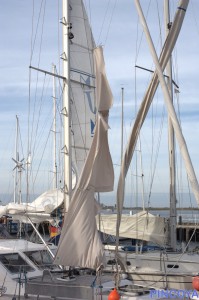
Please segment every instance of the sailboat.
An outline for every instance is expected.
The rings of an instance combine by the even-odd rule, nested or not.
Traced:
[[[117,193],[117,200],[118,216],[117,220],[112,217],[110,218],[112,223],[110,227],[105,225],[108,233],[119,236],[129,237],[142,240],[155,242],[155,238],[157,238],[157,229],[162,237],[168,228],[163,223],[154,226],[156,230],[151,227],[151,216],[147,211],[141,212],[134,216],[123,216],[122,213],[124,199],[125,179],[132,158],[139,133],[143,124],[149,108],[158,85],[160,83],[164,95],[165,103],[173,130],[180,147],[189,179],[197,202],[198,198],[199,186],[187,148],[171,99],[170,86],[168,86],[163,73],[165,68],[169,64],[169,60],[183,21],[189,2],[190,1],[179,1],[174,19],[172,23],[167,19],[167,23],[172,25],[169,30],[159,59],[158,59],[142,9],[139,0],[134,0],[138,13],[149,47],[154,63],[156,68],[139,110],[133,126],[123,159],[121,169]],[[172,204],[169,230],[170,232],[170,249],[163,248],[162,250],[142,253],[141,250],[134,253],[126,251],[119,246],[119,241],[117,241],[116,247],[111,248],[107,246],[109,258],[109,270],[116,270],[117,266],[117,256],[122,260],[121,267],[122,271],[127,273],[129,277],[133,280],[135,284],[162,289],[175,289],[180,290],[192,289],[192,278],[198,274],[199,266],[199,258],[198,254],[188,253],[185,248],[182,252],[176,251],[176,199],[174,194],[173,179],[171,185],[171,195],[174,200]],[[170,157],[172,162],[173,148],[171,148]],[[161,238],[157,243],[163,246]],[[171,79],[171,73],[167,74]],[[100,227],[103,228],[103,222]]]
[[[106,78],[104,61],[102,53],[102,47],[95,47],[82,0],[72,0],[68,2],[63,0],[63,11],[67,14],[62,17],[66,47],[62,56],[65,73],[62,78],[65,86],[64,93],[69,101],[64,103],[63,114],[68,132],[65,136],[65,170],[69,171],[70,176],[66,176],[64,182],[65,205],[64,218],[64,225],[55,259],[56,264],[76,268],[65,271],[65,276],[60,276],[60,272],[55,273],[45,269],[42,277],[31,278],[25,281],[25,296],[32,295],[42,295],[48,297],[63,297],[67,299],[92,299],[99,296],[103,299],[107,299],[108,294],[115,286],[120,287],[121,299],[136,299],[132,292],[132,281],[126,279],[120,280],[119,276],[127,274],[135,280],[136,269],[142,268],[141,264],[137,265],[133,266],[134,261],[138,264],[140,258],[130,255],[127,261],[127,253],[117,251],[117,260],[121,264],[119,270],[114,270],[105,275],[101,273],[106,260],[103,246],[98,235],[95,217],[98,207],[94,197],[96,192],[112,191],[113,185],[113,169],[107,141],[108,119],[108,112],[112,103],[112,95]],[[91,147],[80,147],[78,143],[79,139],[72,145],[71,132],[70,105],[74,101],[70,99],[74,93],[71,88],[74,84],[78,90],[83,91],[83,95],[89,108],[96,117],[94,135]],[[79,168],[72,164],[71,157],[75,151],[83,152],[86,162],[81,158],[79,162]],[[160,276],[167,280],[169,274],[155,272],[154,265],[148,267],[148,276],[157,275],[160,283]],[[95,66],[96,73],[92,73],[89,66],[84,72],[87,59],[91,62],[92,70],[94,70],[94,64],[91,58],[94,52],[96,61]],[[116,235],[119,236],[120,220],[123,202],[118,201],[119,216]],[[80,45],[75,39],[80,35],[83,42],[88,41],[88,35],[93,43]],[[70,61],[70,53],[82,55],[84,59]],[[97,100],[94,107],[90,97],[96,89]],[[72,188],[72,169],[78,182]],[[93,121],[83,125],[90,131],[93,127]],[[175,261],[169,269],[178,269]],[[165,268],[165,257],[162,256],[162,268]],[[171,52],[173,45],[169,42],[169,51]],[[124,160],[123,167],[128,167],[128,163]],[[179,13],[177,24],[183,16]],[[73,68],[72,61],[79,64]],[[157,73],[154,82],[158,83]],[[75,126],[79,122],[76,116]],[[86,31],[82,32],[85,28],[83,24],[86,24]],[[181,6],[185,11],[182,0]],[[158,255],[156,262],[160,262]],[[178,272],[182,279],[182,273]],[[139,120],[138,125],[142,124]]]

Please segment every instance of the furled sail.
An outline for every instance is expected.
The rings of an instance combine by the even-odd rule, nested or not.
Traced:
[[[59,265],[76,266],[95,268],[99,267],[104,261],[104,253],[103,248],[97,228],[95,217],[97,212],[97,204],[95,198],[94,199],[95,192],[107,192],[113,190],[114,178],[113,166],[108,144],[108,117],[109,109],[112,104],[112,95],[106,76],[102,48],[101,47],[94,49],[94,54],[96,66],[96,97],[97,117],[94,136],[92,144],[85,164],[78,182],[77,188],[74,193],[64,222],[57,253],[55,259],[55,263]]]
[[[42,221],[47,221],[52,222],[53,218],[51,217],[51,213],[60,206],[63,202],[63,194],[61,190],[55,189],[47,191],[41,195],[31,203],[20,203],[22,204],[14,203],[10,203],[4,206],[0,206],[0,217],[4,215],[8,215],[12,217],[13,220],[17,220],[22,222],[25,223],[30,223],[28,217],[30,218],[32,222],[37,223],[44,222]]]
[[[93,50],[95,45],[88,19],[82,0],[69,1],[69,18],[72,25],[71,32],[74,36],[70,40],[70,67],[71,89],[70,95],[71,97],[71,111],[72,133],[72,157],[74,171],[77,177],[76,182],[84,165],[93,139],[96,114],[96,106],[94,94],[95,90],[95,80],[94,71]]]
[[[166,219],[162,217],[153,215],[144,210],[133,215],[126,215],[122,214],[120,228],[120,237],[125,238],[134,239],[138,239],[146,241],[150,241],[156,243],[160,245],[164,245],[168,243],[168,223]],[[103,215],[102,214],[98,216],[97,225],[100,224],[99,229],[100,231],[110,235],[116,236],[116,227],[117,215],[113,214]]]

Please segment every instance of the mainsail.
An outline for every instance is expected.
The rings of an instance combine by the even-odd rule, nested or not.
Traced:
[[[72,25],[71,32],[73,37],[70,41],[70,67],[71,89],[71,111],[72,133],[72,155],[73,167],[76,175],[78,178],[84,165],[91,145],[94,133],[94,127],[96,115],[96,106],[94,94],[95,90],[94,62],[93,57],[93,49],[95,48],[95,44],[84,6],[82,0],[69,1],[69,20]]]
[[[109,150],[107,133],[108,129],[108,123],[107,125],[109,109],[112,104],[112,95],[106,76],[102,48],[100,47],[94,50],[94,54],[96,66],[96,97],[97,117],[94,136],[92,144],[85,164],[83,169],[76,189],[74,193],[64,222],[64,226],[61,233],[60,241],[55,259],[55,263],[59,265],[74,266],[78,266],[92,268],[98,268],[104,261],[104,253],[103,248],[97,228],[95,217],[97,213],[97,204],[95,198],[95,192],[107,192],[113,190],[114,178],[113,165]]]

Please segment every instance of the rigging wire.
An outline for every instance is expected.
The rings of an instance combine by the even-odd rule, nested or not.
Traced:
[[[196,26],[197,32],[199,35],[199,27],[198,18],[196,14],[198,11],[197,7],[196,9],[195,6],[196,4],[195,3],[197,2],[191,1],[191,3],[190,3],[192,7],[193,18]]]
[[[98,39],[98,44],[100,44],[100,41],[103,29],[105,22],[108,12],[110,4],[111,1],[109,0],[107,5],[106,9],[102,23],[101,28]]]
[[[38,63],[37,65],[39,69],[40,63],[41,53],[43,38],[43,34],[44,24],[45,14],[46,0],[45,1],[45,5],[43,11],[42,25],[41,34],[40,42],[39,47]],[[35,113],[36,109],[37,95],[38,85],[38,81],[39,73],[37,72],[36,84],[35,93],[34,105],[33,114],[33,119],[32,128],[31,137],[33,136],[33,132],[34,118]],[[31,138],[30,144],[32,144],[32,140]],[[39,17],[40,19],[40,15],[39,13]],[[43,4],[43,1],[42,2]]]
[[[158,25],[159,31],[160,44],[161,50],[163,47],[163,41],[162,43],[163,40],[161,27],[161,23],[160,19],[161,21],[160,14],[159,2],[160,1],[156,0],[157,12],[157,16],[158,14],[157,18],[159,26]]]
[[[183,183],[183,176],[182,171],[183,169],[182,164],[183,166],[181,154],[179,157],[179,167],[178,165],[178,161],[176,158],[176,168],[177,174],[176,172],[177,183],[178,193],[177,191],[178,197],[178,201],[179,207],[183,207],[184,198]],[[175,88],[174,89],[174,93],[176,101],[176,112],[178,116],[180,127],[182,127],[181,122],[182,124],[181,117],[180,98],[180,93],[179,89]],[[178,63],[177,54],[177,50],[175,47],[174,52],[172,58],[173,71],[172,71],[174,75],[174,81],[176,82],[180,81],[178,79]],[[194,207],[193,206],[191,195],[190,185],[189,180],[187,174],[186,175],[186,179],[188,191],[188,196],[190,204],[190,207]],[[192,7],[193,18],[195,22],[197,30],[198,30],[197,25],[197,19],[195,19],[195,12],[193,2],[191,2]],[[176,152],[176,157],[177,155],[177,150]],[[172,2],[174,4],[175,4],[175,0],[174,3]],[[193,210],[192,213],[193,215]]]
[[[34,29],[33,31],[34,25],[34,19],[35,5],[35,1],[33,0],[32,3],[33,3],[32,8],[32,25],[31,42],[31,48],[30,61],[29,65],[31,65],[33,54],[35,44],[36,40],[37,33],[39,25],[40,16],[42,9],[43,2],[42,0],[39,13],[39,17],[37,23],[36,29],[36,33],[33,42],[33,35]],[[29,68],[29,89],[28,114],[28,150],[27,157],[31,152],[30,147],[32,138],[30,139],[30,116],[31,98],[31,71]],[[27,167],[27,202],[29,202],[29,171]],[[33,131],[33,126],[32,129]],[[32,137],[32,133],[31,136]]]
[[[152,172],[151,177],[151,181],[149,190],[148,201],[148,207],[150,206],[150,202],[151,198],[152,188],[155,175],[155,173],[157,165],[158,156],[160,148],[160,144],[162,135],[163,127],[164,123],[165,109],[163,108],[161,120],[162,120],[161,123],[161,127],[159,133],[157,144],[157,147],[155,157],[154,166],[153,171],[151,167]]]
[[[36,173],[36,174],[33,180],[33,188],[34,190],[35,183],[39,172],[40,168],[44,155],[46,147],[47,144],[50,136],[50,131],[49,131],[45,144],[45,146],[42,152],[42,153],[39,163]],[[53,121],[51,126],[52,128],[53,125]]]
[[[151,164],[150,168],[151,172],[150,179],[150,187],[148,192],[149,196],[148,201],[148,207],[150,203],[151,193],[154,180],[156,167],[157,163],[158,155],[160,148],[160,143],[162,134],[163,126],[164,115],[164,111],[162,112],[162,116],[161,125],[158,137],[157,144],[157,149],[154,157],[154,149],[155,135],[156,129],[155,131],[153,130],[157,128],[156,123],[158,110],[155,115],[154,112],[154,100],[151,105],[152,123],[152,141],[151,146],[152,144],[151,155]],[[135,65],[137,65],[138,58],[139,56],[143,38],[143,29],[139,41],[138,31],[138,27],[137,25],[136,46]],[[163,44],[162,39],[162,32],[160,18],[160,10],[159,3],[160,2],[156,1],[157,12],[157,16],[159,27],[159,32],[157,44],[160,44],[161,48]],[[147,7],[146,12],[146,18],[148,18],[150,10],[151,4],[151,0]],[[137,72],[135,67],[135,83],[137,80]],[[135,86],[135,99],[137,98],[136,93],[137,93],[136,88],[136,83]],[[156,110],[159,108],[156,105]],[[138,105],[136,104],[135,108]]]
[[[141,35],[139,46],[136,47],[137,51],[136,52],[135,58],[135,62],[137,62],[139,53],[140,53],[140,50],[144,34],[144,32],[142,28]],[[150,6],[151,4],[151,0],[150,0],[148,4],[147,10],[146,13],[146,21],[148,16]],[[139,22],[139,18],[137,15],[137,37],[138,39],[138,29],[139,25],[138,27]],[[139,41],[137,39],[136,43]]]
[[[31,40],[31,49],[30,62],[30,66],[31,64],[34,52],[34,48],[35,48],[36,41],[39,25],[41,15],[42,11],[43,3],[45,2],[46,5],[46,0],[42,0],[39,12],[38,20],[37,21],[36,30],[34,38],[34,41],[33,38],[33,34],[34,22],[34,18],[35,4],[34,6],[35,1],[33,0],[33,6],[32,21],[32,25]]]
[[[32,131],[31,138],[33,146],[32,145],[31,153],[33,157],[35,152],[36,146],[36,140],[39,128],[39,123],[41,112],[42,102],[44,93],[45,83],[46,76],[45,74],[44,79],[42,90],[40,101],[39,110],[39,114],[37,122],[35,131],[34,135],[33,134],[33,123],[32,126]],[[35,112],[34,110],[33,117],[33,122],[34,124]],[[33,141],[33,136],[35,137],[35,140],[33,144]],[[30,169],[31,171],[32,169],[32,164]]]
[[[44,78],[43,87],[41,96],[40,100],[36,100],[38,99],[37,95],[38,89],[38,78],[39,76],[37,72],[36,86],[35,91],[35,97],[33,107],[34,107],[32,116],[33,116],[31,132],[29,128],[29,131],[28,136],[29,140],[28,145],[28,152],[35,156],[36,145],[38,142],[39,123],[41,118],[41,112],[44,94],[45,82],[46,78]],[[30,65],[33,58],[37,38],[40,24],[41,24],[41,33],[39,47],[38,68],[40,64],[41,55],[43,40],[44,23],[46,12],[46,1],[42,0],[39,11],[39,14],[36,27],[34,38],[33,37],[34,30],[32,29],[31,50]],[[31,108],[30,100],[30,81],[29,84],[29,112],[28,117],[29,125],[30,123],[30,106]],[[33,0],[32,26],[33,28],[34,26],[34,20],[35,3]],[[27,175],[27,182],[28,184],[29,175],[33,174],[32,171],[32,164],[29,171],[30,173],[31,174]],[[36,108],[39,107],[38,110],[38,116],[37,121],[36,118]],[[37,122],[36,129],[34,129],[34,127],[35,119]],[[30,73],[29,80],[31,79],[31,71]],[[58,9],[58,16],[59,14],[59,7]],[[59,43],[59,36],[58,38],[58,45]],[[32,147],[32,149],[29,148]],[[30,129],[30,125],[29,126]]]
[[[106,45],[106,44],[108,37],[111,25],[113,17],[117,2],[117,0],[115,0],[114,6],[112,12],[110,19],[110,21],[108,27],[107,33],[105,39],[104,45]]]
[[[98,45],[102,44],[105,47],[108,37],[110,29],[112,22],[113,16],[116,8],[117,2],[119,0],[115,0],[114,4],[112,9],[110,8],[111,0],[109,0],[106,6],[104,15],[100,30],[98,38],[96,39],[97,41],[97,45]],[[91,9],[90,0],[89,1],[89,3],[87,9],[89,15],[89,19],[91,26],[92,24],[92,16]],[[105,32],[105,36],[104,41],[100,41],[103,32]],[[110,17],[108,17],[108,15],[110,12]],[[108,25],[107,23],[108,21]]]

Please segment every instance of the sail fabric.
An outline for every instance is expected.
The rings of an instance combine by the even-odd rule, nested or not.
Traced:
[[[20,203],[22,204],[14,203],[10,203],[4,206],[0,206],[0,217],[4,215],[7,215],[12,216],[13,221],[14,220],[18,220],[24,223],[30,223],[30,222],[27,217],[30,217],[31,221],[35,223],[39,223],[44,221],[48,221],[52,222],[54,220],[52,219],[50,214],[56,209],[63,203],[63,194],[61,190],[55,189],[47,191],[41,195],[31,203]]]
[[[151,214],[146,211],[141,211],[136,214],[132,215],[126,215],[122,214],[120,228],[120,238],[138,239],[141,240],[153,242],[160,245],[165,245],[168,241],[168,223],[166,219],[162,217]],[[98,216],[97,221],[98,229],[102,232],[111,235],[116,236],[116,230],[117,214],[102,214]]]
[[[105,66],[103,56],[102,48],[100,47],[94,49],[94,54],[96,66],[96,105],[98,110],[94,136],[92,144],[85,164],[83,169],[76,189],[72,197],[64,223],[55,259],[55,263],[59,265],[86,267],[96,269],[102,264],[104,264],[104,251],[97,228],[95,217],[97,213],[97,204],[95,198],[95,193],[112,191],[114,183],[114,175],[113,166],[108,144],[108,112],[112,104],[112,94],[108,84],[105,72]]]
[[[158,59],[153,42],[149,34],[149,29],[148,31],[147,25],[138,0],[136,1],[137,5],[137,9],[139,13],[144,29],[145,34],[147,38],[150,50],[154,63],[156,67],[156,73],[157,71],[159,81],[164,95],[164,99],[167,110],[175,133],[176,139],[178,142],[182,157],[184,160],[185,165],[187,173],[193,192],[199,206],[199,185],[197,179],[191,160],[186,143],[185,139],[182,133],[181,127],[179,122],[174,108],[171,99],[167,84],[166,84],[163,72],[159,62]]]
[[[69,14],[70,22],[72,25],[71,31],[74,36],[74,38],[70,40],[70,82],[71,111],[72,141],[72,154],[73,170],[76,175],[76,182],[81,174],[81,171],[85,163],[92,141],[94,133],[94,128],[96,116],[95,89],[95,79],[94,68],[93,49],[95,48],[95,44],[90,26],[88,20],[88,19],[82,0],[73,0],[69,2]]]
[[[125,178],[129,168],[132,158],[136,144],[140,131],[145,119],[148,112],[151,104],[159,83],[157,73],[155,72],[152,77],[151,81],[148,87],[135,120],[133,127],[132,127],[128,143],[126,147],[121,167],[119,180],[118,184],[117,195],[118,219],[117,224],[117,232],[119,235],[119,229],[120,225],[123,206],[124,198],[125,182]],[[172,26],[164,44],[159,60],[162,70],[164,70],[170,57],[178,37],[184,18],[188,4],[188,0],[180,0],[178,7],[182,7],[184,9],[177,9]]]

